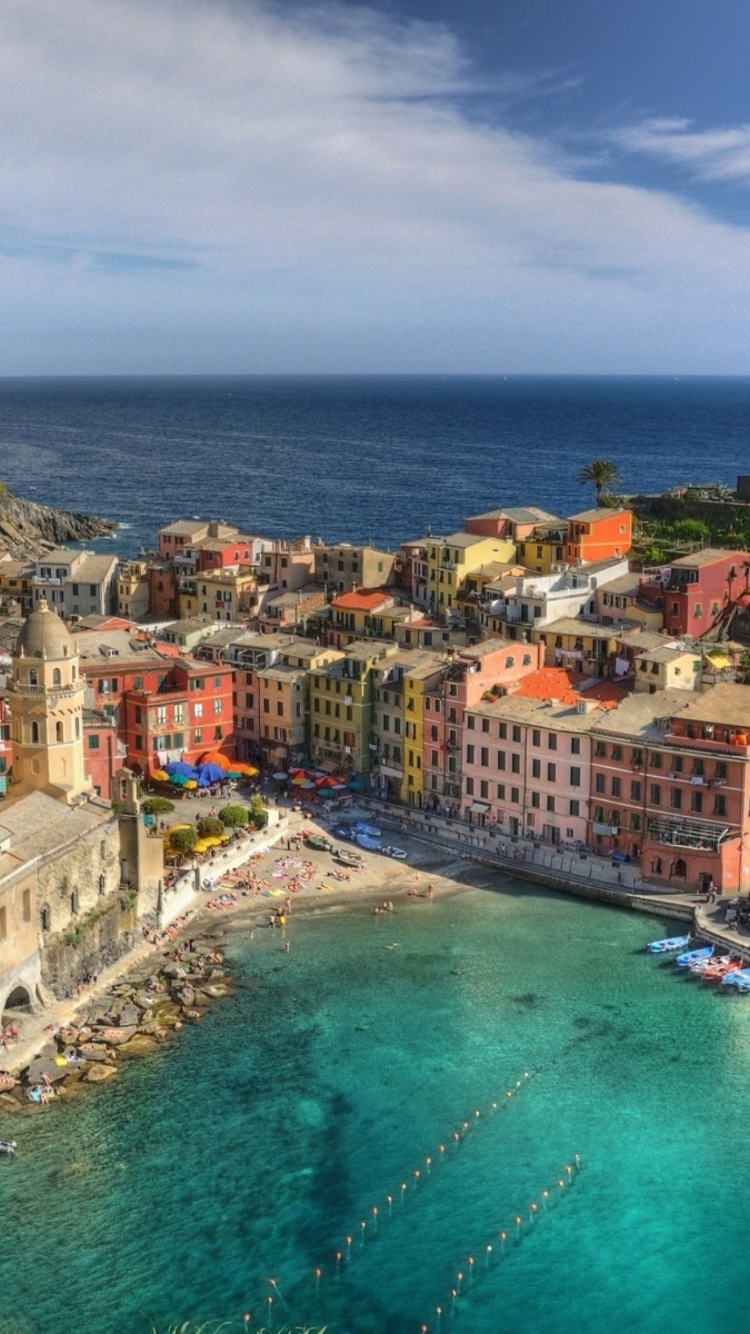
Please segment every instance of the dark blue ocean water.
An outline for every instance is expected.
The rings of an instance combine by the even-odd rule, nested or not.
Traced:
[[[370,540],[390,546],[428,531],[454,532],[467,515],[504,504],[534,503],[563,516],[588,506],[592,495],[575,480],[580,467],[593,457],[606,456],[617,462],[626,491],[657,490],[682,482],[713,480],[733,484],[750,459],[750,379],[510,377],[253,377],[0,380],[0,475],[17,491],[48,503],[102,514],[131,526],[118,535],[118,548],[128,553],[152,543],[158,526],[181,514],[225,518],[254,533],[273,535],[309,534],[329,540]]]

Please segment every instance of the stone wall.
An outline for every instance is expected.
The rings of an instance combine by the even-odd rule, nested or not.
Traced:
[[[96,909],[87,915],[81,917],[65,932],[46,941],[42,956],[42,979],[58,999],[74,994],[77,983],[111,965],[132,949],[139,938],[133,927],[133,910],[128,898],[121,901],[120,894],[115,894],[100,901]]]

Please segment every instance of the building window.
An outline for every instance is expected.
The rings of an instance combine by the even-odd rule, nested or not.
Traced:
[[[534,791],[531,794],[531,804],[533,808],[539,809],[541,804],[540,795],[538,792]]]
[[[511,802],[516,804],[520,804],[520,790],[516,787],[511,787]]]
[[[520,755],[514,752],[511,756],[511,772],[516,773],[516,774],[520,773]]]
[[[604,794],[606,790],[606,776],[602,773],[597,773],[595,777],[595,792]]]
[[[556,764],[552,763],[547,763],[547,782],[556,782]]]
[[[658,785],[652,784],[649,790],[651,804],[657,806],[661,805],[661,790]]]
[[[570,746],[571,754],[579,755],[581,752],[580,738],[576,737],[571,738]]]
[[[722,817],[726,817],[727,807],[727,802],[726,797],[722,794],[717,794],[714,799],[714,815]]]
[[[570,816],[579,816],[580,812],[580,803],[578,799],[571,799],[569,803],[569,812]]]
[[[581,787],[581,772],[580,767],[570,767],[570,786],[577,787]]]
[[[513,725],[512,732],[512,740],[517,743],[520,743],[522,739],[521,731],[521,727],[517,725]]]
[[[539,729],[532,729],[532,745],[538,748],[541,744],[541,733]]]
[[[541,761],[537,759],[532,759],[532,778],[537,779],[541,778]]]
[[[100,737],[95,734],[91,734],[88,738],[88,745],[90,750],[99,750],[100,746]]]
[[[468,796],[474,796],[474,782],[473,778],[467,776],[466,781],[466,792]]]
[[[619,799],[621,796],[621,779],[618,777],[612,777],[611,782],[611,795],[614,797]]]
[[[39,723],[32,721],[30,725],[30,738],[31,744],[38,744],[40,735],[39,730]]]
[[[557,751],[557,735],[551,732],[548,736],[548,747],[550,750]]]
[[[636,802],[641,800],[641,781],[635,780],[630,782],[630,798],[631,802]]]
[[[467,747],[467,752],[466,756],[467,760],[467,763],[474,763],[475,749],[474,745],[470,744]]]
[[[672,809],[680,810],[682,807],[682,791],[678,788],[672,788],[670,791],[670,805]]]

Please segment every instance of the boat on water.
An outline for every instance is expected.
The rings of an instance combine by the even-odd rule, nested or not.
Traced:
[[[692,975],[701,976],[710,966],[724,962],[728,962],[730,956],[725,956],[721,959],[712,956],[708,956],[697,961],[689,966],[689,971]]]
[[[721,980],[721,986],[734,986],[743,989],[750,989],[750,968],[744,967],[726,974]]]
[[[721,981],[726,975],[730,975],[741,970],[742,966],[741,960],[730,960],[728,962],[716,963],[705,970],[703,974],[703,980],[707,982],[714,982]]]
[[[0,1153],[4,1153],[9,1156],[13,1156],[16,1150],[17,1142],[13,1140],[0,1139]]]
[[[690,944],[690,935],[685,935],[676,937],[650,942],[647,947],[649,952],[657,954],[667,953],[683,949]]]
[[[713,945],[698,948],[694,950],[686,952],[678,956],[675,961],[678,967],[687,968],[692,964],[702,959],[707,959],[713,956],[715,947]]]
[[[359,846],[369,851],[381,851],[381,844],[379,840],[360,832],[357,836],[356,842]]]

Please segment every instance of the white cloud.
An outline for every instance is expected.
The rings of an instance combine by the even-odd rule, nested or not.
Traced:
[[[4,371],[166,370],[736,370],[744,368],[750,276],[750,232],[713,219],[667,193],[588,181],[547,142],[466,116],[460,94],[473,90],[472,74],[453,35],[438,24],[397,22],[364,8],[328,6],[298,11],[244,0],[91,0],[4,0],[0,20],[0,242],[0,369]],[[656,139],[682,138],[685,121],[651,126]]]
[[[700,131],[690,130],[691,122],[685,118],[653,119],[617,132],[612,137],[621,146],[632,152],[650,155],[688,168],[695,177],[708,181],[750,181],[750,125]]]

